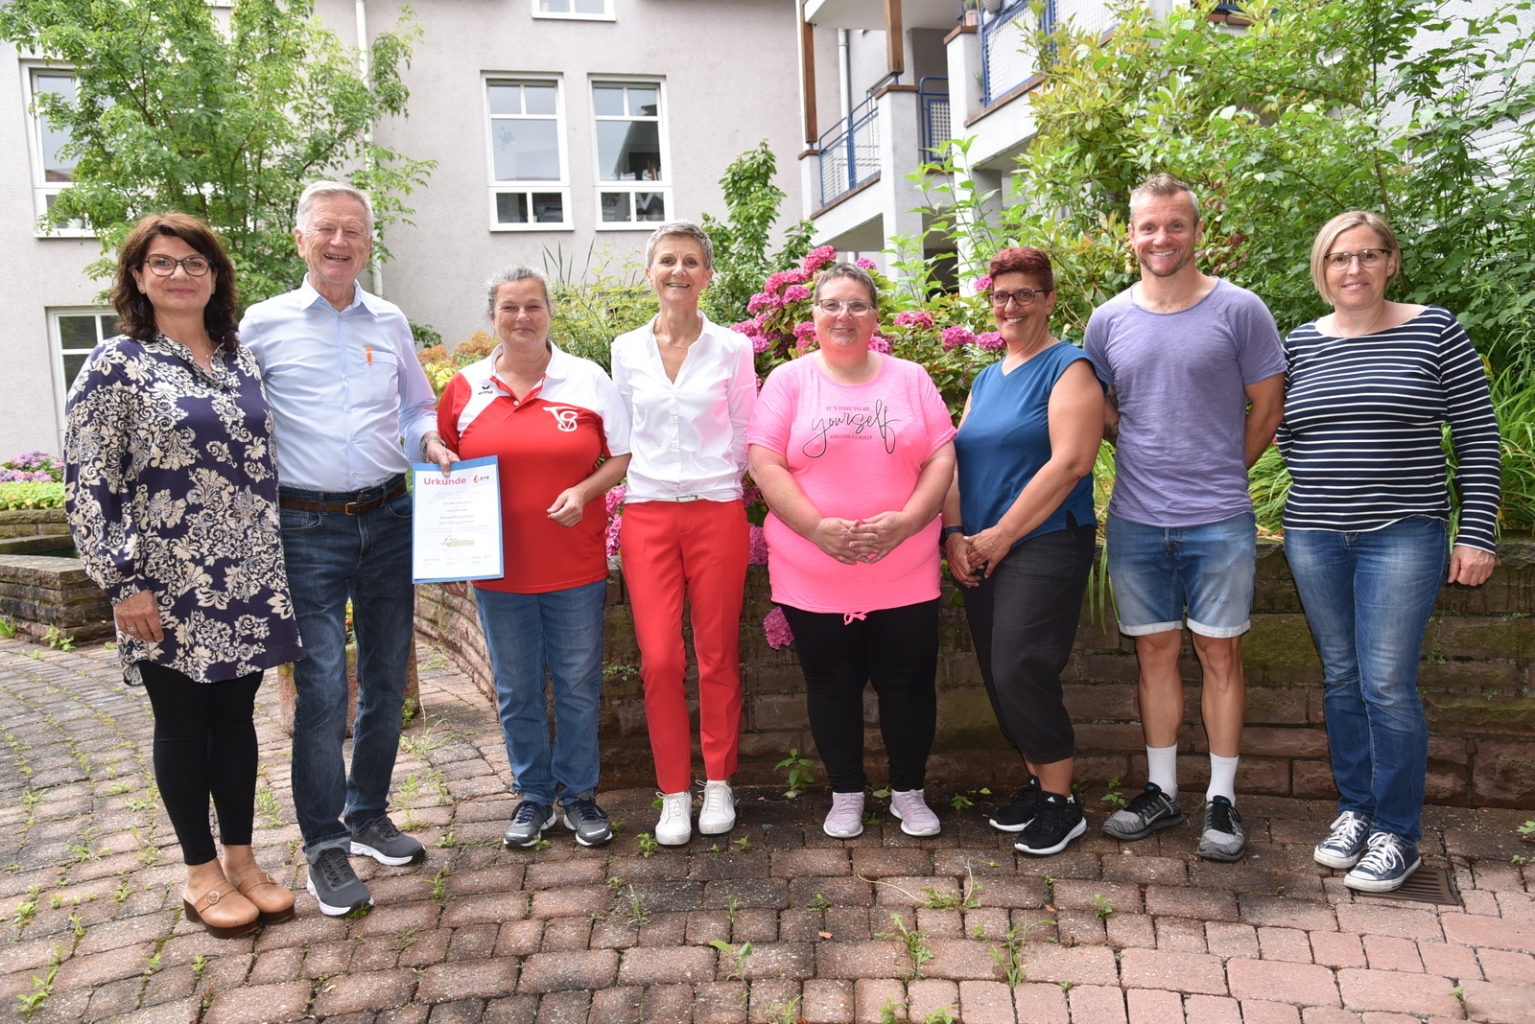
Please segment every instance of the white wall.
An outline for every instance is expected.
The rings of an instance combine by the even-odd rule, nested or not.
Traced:
[[[726,211],[717,182],[735,156],[767,138],[779,162],[778,184],[787,194],[779,225],[799,219],[800,201],[796,156],[801,150],[794,6],[787,0],[615,0],[615,22],[557,21],[531,18],[531,0],[434,0],[414,6],[424,31],[406,79],[412,91],[409,119],[380,125],[378,139],[412,156],[439,160],[427,187],[410,197],[415,225],[391,225],[385,238],[395,257],[384,269],[384,292],[416,322],[430,324],[451,344],[484,326],[482,283],[497,268],[520,261],[542,268],[546,250],[559,250],[581,270],[591,246],[612,251],[618,265],[635,260],[654,224],[621,231],[595,230],[594,164],[589,75],[662,76],[672,186],[670,216],[697,220],[705,211],[722,218]],[[485,116],[481,92],[483,72],[559,74],[563,75],[573,231],[491,232],[488,224]],[[321,10],[349,41],[354,38],[351,2],[328,0]],[[400,5],[375,1],[367,5],[370,33],[392,27]]]
[[[95,239],[40,238],[36,234],[29,126],[25,113],[24,67],[13,47],[0,47],[0,151],[11,155],[0,163],[0,309],[5,310],[5,328],[0,338],[4,354],[4,397],[0,401],[0,461],[33,449],[62,450],[55,395],[62,373],[49,341],[47,317],[48,308],[91,306],[103,283],[86,280],[82,269],[100,253]]]
[[[782,217],[797,220],[801,206],[796,158],[801,149],[794,3],[783,0],[613,0],[616,20],[605,22],[534,19],[531,0],[432,0],[413,5],[423,34],[404,79],[412,92],[408,118],[378,125],[378,140],[411,156],[439,161],[426,186],[408,199],[416,226],[392,225],[385,238],[396,258],[384,267],[382,290],[416,322],[433,325],[452,344],[483,326],[481,284],[495,269],[517,260],[541,267],[545,248],[560,249],[581,268],[594,241],[624,261],[634,260],[651,228],[596,232],[589,74],[663,78],[672,186],[670,216],[697,219],[706,211],[721,217],[726,213],[717,182],[734,156],[767,138],[779,162],[778,184],[787,194]],[[22,68],[14,48],[0,47],[0,150],[13,156],[0,164],[0,306],[5,310],[6,399],[0,403],[0,460],[33,448],[60,451],[60,429],[54,395],[59,370],[48,332],[47,308],[93,306],[103,283],[88,281],[82,270],[100,254],[95,239],[36,238]],[[483,72],[563,74],[573,230],[526,232],[490,231]],[[320,0],[317,13],[348,45],[357,42],[353,0]],[[366,5],[370,35],[393,28],[401,3],[373,0]]]

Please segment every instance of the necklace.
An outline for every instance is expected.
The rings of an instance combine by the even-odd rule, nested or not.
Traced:
[[[1355,338],[1369,335],[1388,313],[1389,307],[1383,305],[1382,309],[1364,329],[1356,334],[1344,334],[1335,312],[1334,317],[1334,329],[1339,332],[1338,336],[1346,338]]]

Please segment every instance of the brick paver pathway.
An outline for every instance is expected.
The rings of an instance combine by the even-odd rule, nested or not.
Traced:
[[[849,843],[820,833],[825,792],[788,802],[776,791],[742,791],[742,823],[728,836],[644,855],[639,833],[653,825],[649,791],[604,793],[604,805],[625,824],[611,849],[579,850],[563,831],[541,852],[505,851],[498,840],[512,806],[500,731],[489,703],[427,647],[420,650],[425,717],[408,730],[396,775],[394,818],[431,847],[425,867],[391,870],[354,858],[379,905],[358,920],[324,918],[302,893],[296,919],[236,940],[217,941],[181,919],[179,851],[152,789],[148,701],[117,683],[114,655],[100,648],[64,652],[0,641],[5,761],[0,770],[0,908],[0,1020],[77,1021],[232,1024],[320,1019],[351,1024],[691,1022],[961,1020],[970,1024],[1391,1024],[1448,1020],[1535,1022],[1535,898],[1513,856],[1529,852],[1513,831],[1530,813],[1430,808],[1424,850],[1431,864],[1450,865],[1464,909],[1352,898],[1339,879],[1311,864],[1310,847],[1333,814],[1324,803],[1256,798],[1241,801],[1254,841],[1246,863],[1225,866],[1196,860],[1189,827],[1123,846],[1096,832],[1059,857],[1020,857],[978,814],[943,808],[944,834],[924,841],[906,837],[887,820]],[[258,703],[263,751],[257,841],[260,860],[299,891],[304,879],[288,793],[287,748],[269,686]]]

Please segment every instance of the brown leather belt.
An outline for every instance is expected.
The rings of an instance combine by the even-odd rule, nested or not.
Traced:
[[[343,513],[349,515],[363,515],[406,493],[407,487],[402,483],[386,494],[378,498],[362,502],[326,503],[279,496],[279,504],[281,508],[327,513]]]

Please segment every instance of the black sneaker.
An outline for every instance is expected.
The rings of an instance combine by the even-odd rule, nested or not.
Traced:
[[[524,799],[518,806],[511,821],[503,836],[503,843],[507,848],[519,847],[523,848],[535,845],[542,838],[542,831],[555,823],[556,817],[553,807],[539,802]]]
[[[330,847],[323,850],[309,864],[307,891],[316,898],[322,913],[327,916],[342,916],[374,903],[365,884],[357,877],[349,862],[346,851],[339,847]]]
[[[588,847],[608,843],[613,837],[608,816],[589,796],[561,799],[564,826],[572,830],[579,845]]]
[[[1038,777],[1031,774],[1025,787],[1018,792],[1010,803],[996,810],[988,819],[990,825],[998,830],[1011,833],[1021,832],[1038,813],[1041,797],[1041,791]]]
[[[1080,803],[1075,799],[1044,792],[1040,798],[1038,812],[1024,829],[1014,845],[1016,850],[1038,856],[1052,855],[1060,852],[1074,839],[1084,834],[1086,823]]]
[[[1228,798],[1218,794],[1206,804],[1202,836],[1196,852],[1200,858],[1229,862],[1240,860],[1245,854],[1246,836],[1240,816]]]
[[[354,855],[366,855],[387,866],[398,866],[422,863],[427,855],[424,846],[416,840],[401,833],[387,816],[381,816],[361,831],[352,833],[350,852]]]
[[[1184,814],[1176,798],[1164,792],[1155,783],[1148,783],[1144,791],[1133,799],[1128,806],[1116,812],[1104,822],[1103,831],[1112,838],[1123,840],[1137,840],[1145,837],[1157,830],[1178,825],[1184,821]]]

